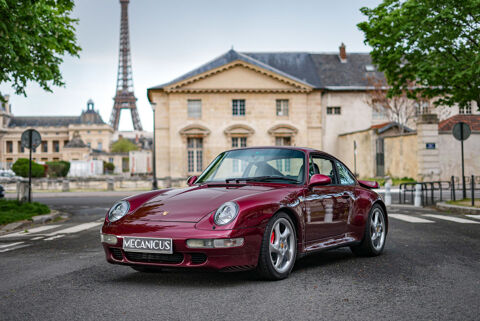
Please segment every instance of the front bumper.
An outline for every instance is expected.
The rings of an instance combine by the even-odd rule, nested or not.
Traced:
[[[195,229],[195,223],[171,222],[144,222],[138,221],[125,224],[103,224],[102,233],[116,235],[118,240],[116,245],[102,243],[106,256],[107,261],[113,264],[134,265],[204,269],[209,269],[227,271],[233,271],[253,269],[257,266],[259,252],[264,229],[259,227],[231,230],[201,230]],[[122,249],[123,243],[123,236],[157,238],[171,238],[173,242],[173,254],[162,254],[127,252]],[[187,248],[186,243],[187,239],[212,239],[233,238],[244,237],[244,244],[238,247],[226,248]]]

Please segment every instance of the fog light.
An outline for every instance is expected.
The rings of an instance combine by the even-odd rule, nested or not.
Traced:
[[[186,241],[186,244],[188,248],[221,248],[238,247],[243,245],[244,243],[244,239],[242,238],[235,238],[233,239],[190,239]]]
[[[115,235],[103,234],[102,232],[101,237],[101,242],[113,245],[117,244],[117,237]]]

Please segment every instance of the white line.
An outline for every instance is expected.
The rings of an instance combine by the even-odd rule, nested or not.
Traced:
[[[0,253],[5,252],[12,250],[18,249],[30,246],[30,244],[25,244],[23,245],[19,245],[15,247],[11,248],[7,248],[7,249],[0,250]]]
[[[0,245],[0,248],[4,248],[13,246],[24,243],[25,242],[14,242],[16,243],[11,243]]]
[[[39,237],[35,237],[30,240],[37,240],[45,238],[42,236],[37,236]]]
[[[422,215],[424,216],[431,217],[444,220],[460,223],[461,223],[480,224],[480,222],[475,221],[471,220],[463,219],[464,218],[454,217],[441,215],[427,214]]]
[[[475,219],[479,219],[480,221],[480,215],[476,215],[468,214],[470,215],[465,215],[465,216]]]
[[[79,232],[85,230],[90,229],[97,226],[101,225],[103,223],[97,222],[88,222],[90,223],[85,223],[61,230],[56,231],[46,235],[47,236],[51,236],[61,234],[70,234]]]
[[[388,217],[391,217],[400,220],[412,223],[434,223],[434,221],[428,220],[421,218],[418,217],[401,214],[388,214]]]
[[[44,241],[48,241],[64,237],[66,235],[55,235],[57,236],[52,236],[48,238],[44,239]]]
[[[1,236],[0,237],[1,238],[17,237],[20,236],[28,235],[44,231],[59,227],[60,225],[45,225],[47,226],[42,226],[30,229],[27,229],[28,232],[23,231],[9,234]]]

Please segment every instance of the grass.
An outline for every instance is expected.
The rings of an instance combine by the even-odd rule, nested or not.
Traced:
[[[416,181],[412,178],[407,177],[399,178],[394,178],[396,177],[390,179],[392,179],[392,186],[397,186],[403,183],[409,183],[414,182]],[[386,181],[386,179],[384,178],[366,178],[362,180],[373,181],[379,182],[380,186],[384,186]]]
[[[451,205],[466,206],[471,207],[471,198],[467,198],[467,199],[452,201],[454,200],[448,201],[446,203]],[[475,208],[480,208],[480,199],[475,198]]]
[[[22,220],[26,220],[38,215],[47,214],[51,212],[48,206],[40,203],[35,202],[31,203],[23,203],[13,200],[0,199],[0,225],[6,224]]]

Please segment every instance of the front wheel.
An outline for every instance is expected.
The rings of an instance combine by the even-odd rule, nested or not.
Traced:
[[[359,245],[353,246],[350,247],[353,253],[360,256],[376,256],[380,255],[383,251],[385,244],[386,236],[387,232],[386,227],[386,215],[383,209],[379,204],[375,204],[372,208],[369,214],[368,219],[366,223],[364,237],[362,241]]]
[[[258,272],[265,278],[271,280],[278,280],[286,278],[290,273],[296,260],[297,246],[297,241],[296,234],[293,223],[287,214],[280,212],[273,217],[266,226],[259,255]]]

